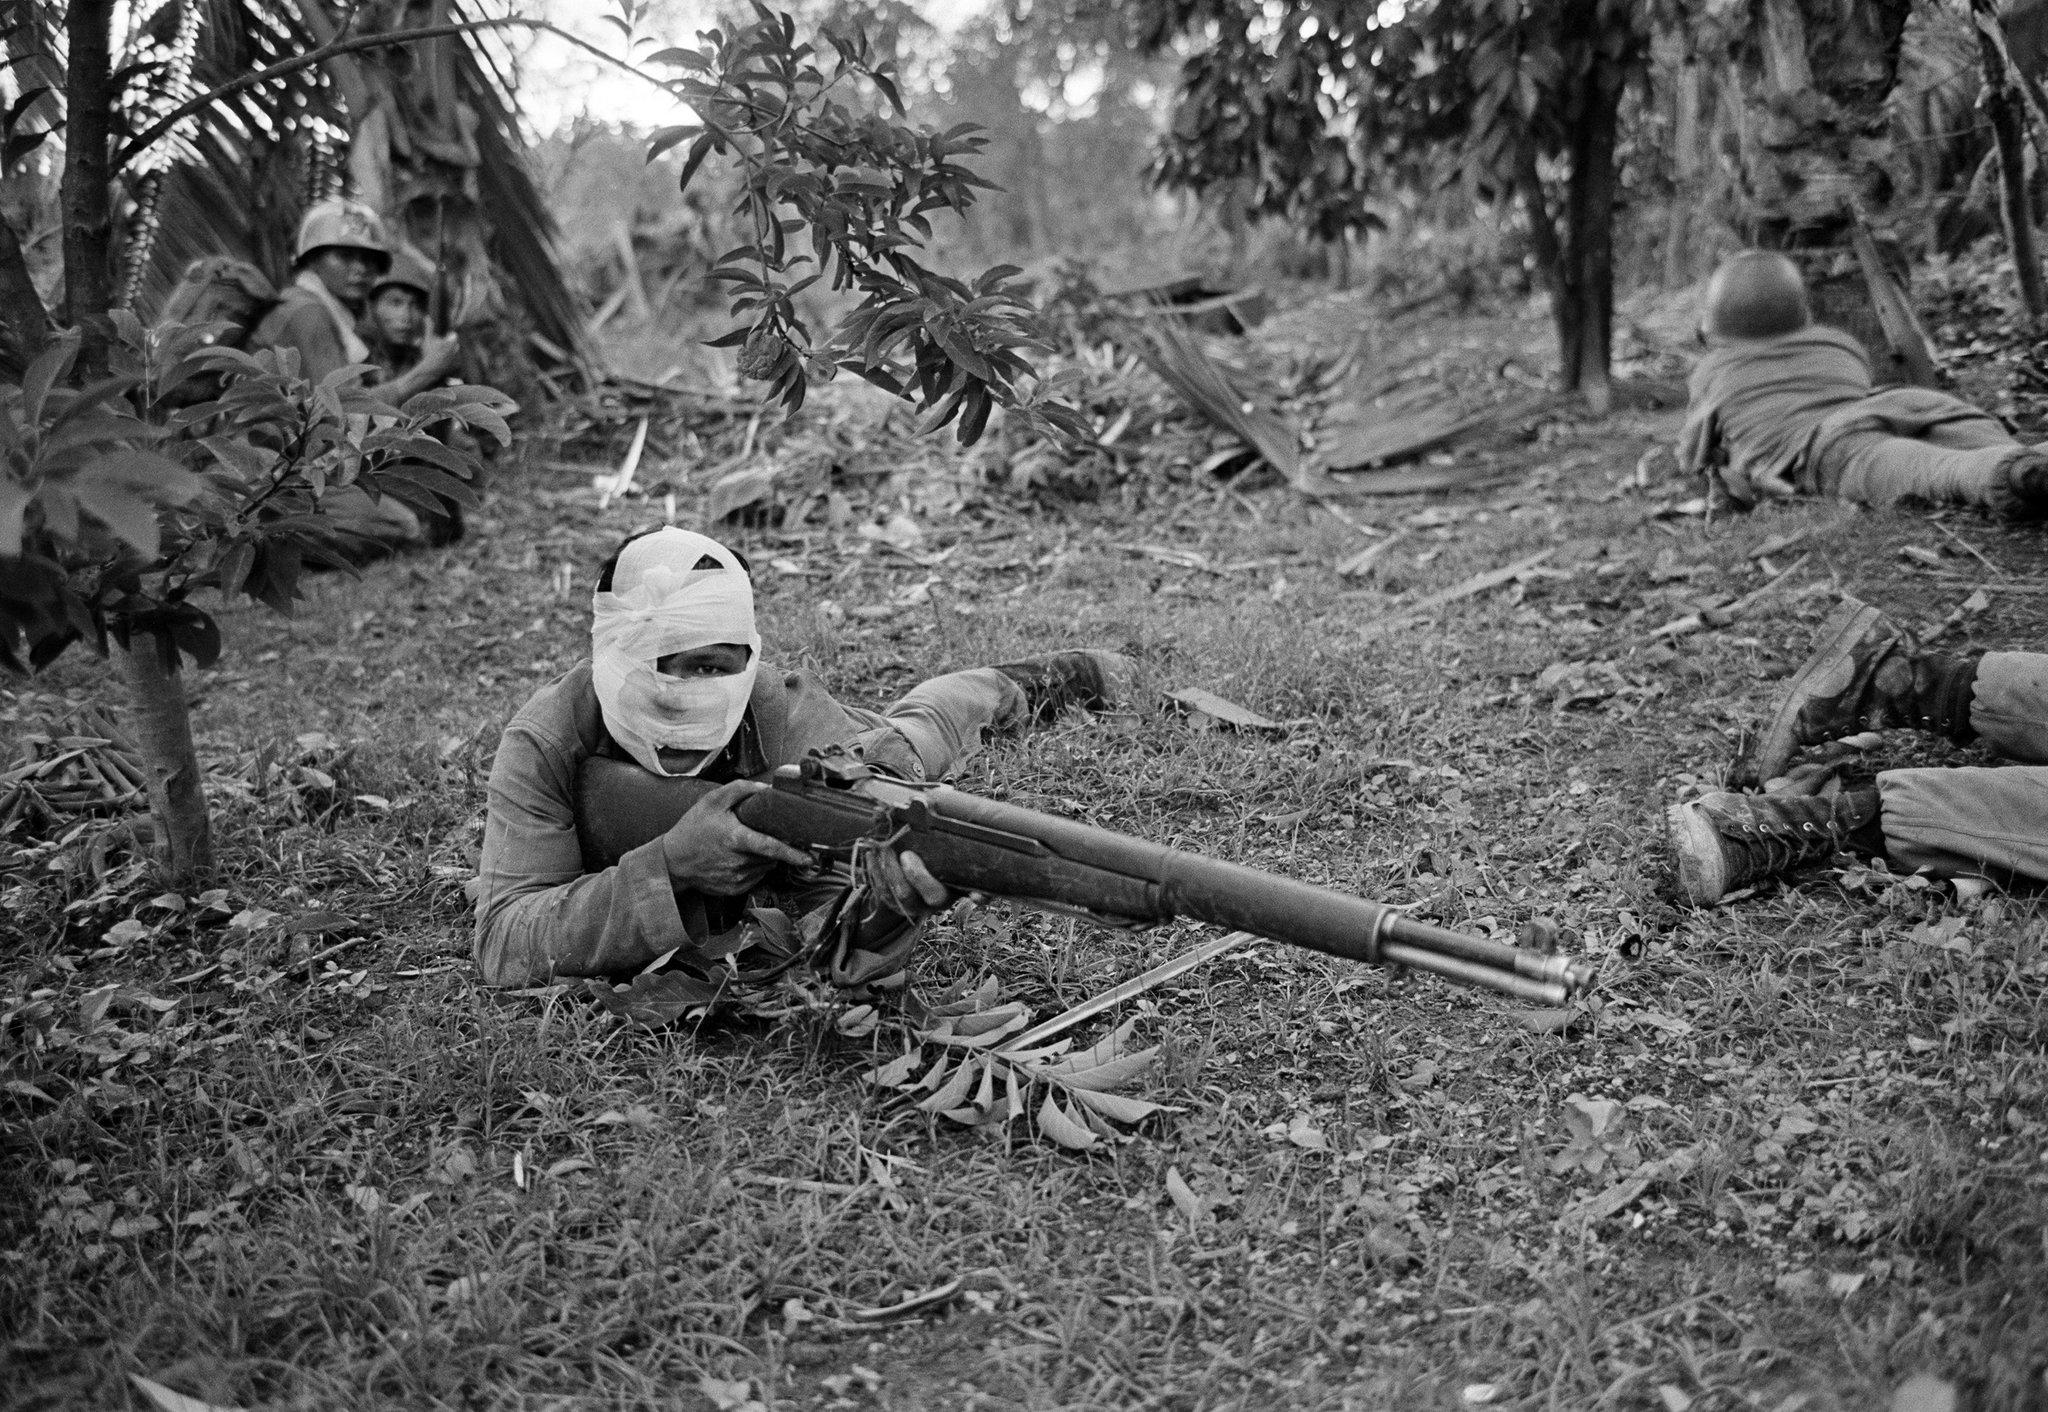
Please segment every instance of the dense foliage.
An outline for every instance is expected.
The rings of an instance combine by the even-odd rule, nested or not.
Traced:
[[[209,665],[221,651],[218,629],[197,595],[204,589],[254,598],[288,612],[308,562],[346,569],[358,535],[329,512],[338,501],[389,496],[433,512],[442,498],[473,504],[474,455],[435,439],[429,429],[451,420],[505,443],[505,398],[487,387],[428,390],[394,407],[348,376],[307,383],[290,351],[250,354],[209,344],[209,327],[143,326],[128,312],[116,311],[115,376],[80,390],[63,386],[78,353],[77,339],[62,338],[31,366],[21,383],[0,386],[0,663],[16,668],[44,666],[74,642],[128,644],[137,633],[157,638],[169,671],[179,653]],[[195,385],[216,394],[193,402]]]

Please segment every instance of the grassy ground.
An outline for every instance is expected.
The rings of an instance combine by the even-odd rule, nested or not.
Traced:
[[[985,503],[925,520],[924,566],[848,532],[739,533],[759,563],[770,651],[873,703],[936,671],[1080,641],[1132,652],[1152,689],[1202,686],[1290,724],[1284,735],[1199,732],[1151,701],[1128,729],[1070,720],[971,762],[964,786],[1504,932],[1541,912],[1604,964],[1602,1009],[1561,1034],[1532,1032],[1503,1001],[1265,945],[1222,958],[1155,994],[1140,1029],[1165,1047],[1146,1095],[1178,1106],[1108,1152],[1076,1158],[1027,1135],[963,1131],[887,1100],[859,1080],[894,1039],[842,1037],[825,1011],[662,1035],[620,1028],[576,994],[494,995],[470,980],[465,896],[497,729],[532,689],[579,656],[595,563],[649,502],[599,509],[586,486],[537,469],[509,481],[464,544],[319,583],[293,623],[234,611],[223,667],[194,681],[226,865],[216,895],[161,898],[124,864],[53,849],[4,884],[0,1118],[0,1402],[31,1408],[139,1406],[130,1371],[220,1403],[277,1407],[1151,1407],[1868,1408],[1919,1369],[1953,1377],[1981,1408],[2048,1407],[2048,917],[2035,897],[1969,899],[1864,869],[1822,868],[1708,912],[1674,902],[1659,827],[1665,803],[1712,780],[1841,591],[1936,621],[1987,579],[1997,591],[1955,640],[2038,646],[2043,576],[2048,540],[1975,520],[1797,506],[1730,520],[1669,513],[1691,487],[1625,485],[1658,424],[1623,417],[1528,446],[1507,489],[1360,504],[1352,515],[1408,534],[1365,587],[1334,575],[1359,534],[1277,486],[1236,495],[1158,475],[1055,514]],[[918,964],[921,989],[987,976],[1046,1016],[1193,942],[1196,928],[1125,936],[995,905],[937,936]],[[1653,647],[1644,638],[1697,599],[1762,583],[1752,548],[1806,527],[1813,558],[1738,625]],[[1391,607],[1548,546],[1555,555],[1528,580],[1378,636]],[[20,730],[107,689],[83,657],[0,695],[0,721]],[[904,1320],[860,1315],[959,1279],[954,1298]],[[1956,756],[1900,735],[1880,763]],[[1947,578],[1906,566],[1906,544],[1947,552]],[[1176,567],[1129,544],[1193,551],[1217,571]],[[1200,1203],[1194,1218],[1166,1193],[1173,1168]]]

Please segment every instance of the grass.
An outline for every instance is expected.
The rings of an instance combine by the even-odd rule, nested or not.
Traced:
[[[1542,912],[1604,963],[1602,1011],[1563,1035],[1530,1032],[1501,1001],[1267,945],[1229,954],[1154,994],[1141,1031],[1165,1046],[1151,1096],[1181,1109],[1099,1156],[1071,1157],[1014,1130],[966,1132],[878,1096],[858,1078],[895,1041],[842,1037],[825,1011],[662,1034],[620,1029],[576,994],[496,995],[471,982],[465,897],[496,730],[531,690],[579,656],[596,562],[648,506],[612,506],[538,469],[508,478],[465,543],[319,584],[295,621],[230,611],[224,666],[194,679],[225,861],[220,896],[165,907],[136,868],[49,847],[0,883],[10,939],[0,980],[6,1159],[0,1166],[0,1402],[28,1408],[140,1406],[129,1371],[223,1404],[274,1407],[1140,1407],[1864,1409],[1922,1368],[1955,1379],[1981,1408],[2048,1407],[2048,919],[2035,896],[1958,897],[1881,875],[1825,868],[1705,913],[1673,900],[1658,822],[1672,797],[1711,783],[1840,590],[1919,622],[1941,618],[1971,587],[1905,571],[1897,548],[1951,544],[1920,515],[1792,505],[1742,518],[1652,517],[1687,487],[1617,492],[1657,425],[1622,418],[1521,452],[1530,470],[1504,490],[1360,505],[1354,516],[1413,526],[1382,579],[1357,589],[1331,572],[1358,536],[1278,487],[1225,495],[1156,469],[1096,502],[1029,514],[986,496],[925,523],[932,568],[822,529],[735,536],[751,554],[812,572],[762,575],[765,636],[849,699],[877,703],[929,673],[1081,641],[1131,651],[1152,690],[1201,685],[1291,725],[1280,737],[1201,732],[1150,703],[1129,730],[1069,720],[971,761],[963,786],[1501,931]],[[918,965],[921,988],[987,975],[1048,1016],[1194,940],[1196,928],[1122,935],[993,904],[935,937]],[[1686,596],[1762,583],[1749,549],[1813,525],[1811,565],[1735,627],[1645,648]],[[1390,607],[1550,545],[1549,572],[1373,638]],[[0,720],[22,729],[109,690],[99,664],[79,657],[0,697]],[[2042,535],[1957,515],[1944,522],[2022,582],[2041,583]],[[2001,592],[1964,630],[1977,646],[2038,644],[2039,598]],[[1178,568],[1112,546],[1140,541],[1263,566],[1225,574]],[[1661,1176],[1610,1216],[1563,1218],[1642,1163]],[[956,1298],[904,1321],[861,1315],[959,1279]],[[1607,1099],[1616,1121],[1574,1148],[1572,1118]],[[1881,763],[1956,758],[1898,735]],[[293,936],[280,923],[326,909],[351,925]],[[1171,1168],[1201,1204],[1193,1221],[1167,1195]]]

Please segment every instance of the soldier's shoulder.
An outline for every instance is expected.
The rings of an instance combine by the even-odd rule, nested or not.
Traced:
[[[331,322],[324,308],[312,293],[292,285],[281,293],[277,302],[259,323],[251,336],[251,343],[257,347],[300,345],[308,335],[327,332]]]

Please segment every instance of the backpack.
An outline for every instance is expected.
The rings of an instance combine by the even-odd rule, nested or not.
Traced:
[[[253,264],[235,257],[220,255],[193,260],[165,299],[157,321],[187,324],[223,322],[230,326],[215,336],[215,345],[242,349],[255,329],[280,301],[278,290]]]

